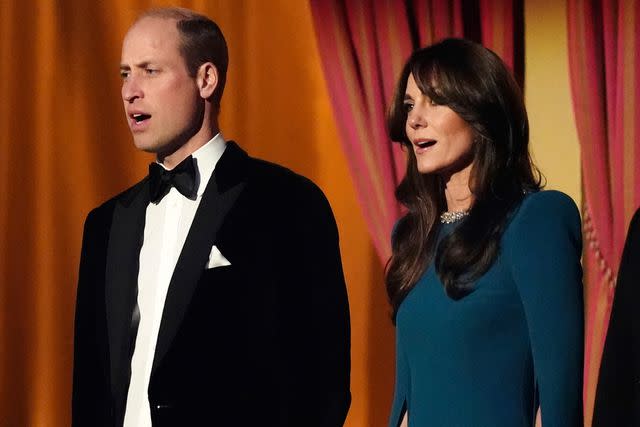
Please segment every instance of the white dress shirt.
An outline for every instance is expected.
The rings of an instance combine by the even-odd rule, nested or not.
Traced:
[[[125,412],[124,427],[151,427],[151,420],[148,391],[151,370],[166,296],[173,272],[205,189],[216,165],[226,147],[226,142],[219,132],[216,136],[192,154],[195,160],[197,193],[196,200],[187,199],[173,187],[157,204],[151,203],[147,206],[143,242],[139,259],[138,290],[137,300],[140,317],[131,365],[132,370]]]

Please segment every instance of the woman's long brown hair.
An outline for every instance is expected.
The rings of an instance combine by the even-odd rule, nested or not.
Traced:
[[[388,115],[387,126],[391,139],[402,144],[407,152],[406,174],[396,190],[396,197],[407,209],[407,213],[396,225],[392,238],[392,255],[387,265],[386,274],[387,293],[393,309],[394,323],[399,306],[432,261],[447,293],[452,299],[460,299],[472,291],[474,282],[490,268],[499,251],[501,238],[511,213],[527,192],[538,191],[541,187],[541,175],[533,164],[528,150],[529,134],[528,120],[521,90],[503,61],[493,52],[476,43],[462,39],[446,39],[438,43],[414,52],[406,64],[399,79]],[[447,208],[440,176],[433,174],[421,174],[418,170],[414,152],[405,130],[407,115],[404,105],[404,98],[409,74],[413,76],[420,90],[438,104],[448,106],[470,125],[475,133],[470,187],[474,200],[470,213],[457,227],[436,246],[440,214]]]

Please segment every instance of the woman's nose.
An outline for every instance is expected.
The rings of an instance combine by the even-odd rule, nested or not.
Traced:
[[[422,128],[422,127],[426,126],[426,121],[425,117],[416,105],[408,113],[407,121],[410,127],[414,129]]]

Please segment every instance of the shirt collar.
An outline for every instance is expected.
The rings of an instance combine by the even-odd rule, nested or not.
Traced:
[[[217,163],[221,157],[226,147],[226,142],[221,132],[219,132],[210,140],[204,145],[192,153],[194,159],[198,178],[199,176],[198,185],[197,196],[201,197],[205,190]]]

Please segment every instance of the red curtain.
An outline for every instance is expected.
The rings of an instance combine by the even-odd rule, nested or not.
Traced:
[[[569,0],[567,4],[570,79],[576,124],[582,153],[583,199],[583,215],[585,246],[583,265],[585,273],[585,364],[584,385],[585,425],[590,427],[602,349],[607,330],[616,276],[627,227],[633,213],[640,202],[640,182],[637,170],[640,166],[640,151],[636,148],[640,142],[640,109],[634,105],[640,94],[640,65],[636,53],[640,47],[640,5],[631,0]]]
[[[375,248],[383,263],[390,257],[389,237],[393,225],[402,212],[394,196],[394,190],[405,172],[404,155],[400,147],[387,139],[385,128],[385,113],[391,99],[396,79],[404,63],[413,50],[446,37],[464,37],[483,42],[501,56],[513,68],[518,80],[523,82],[523,13],[522,0],[438,1],[433,0],[310,0],[319,50],[336,120],[364,216]]]

